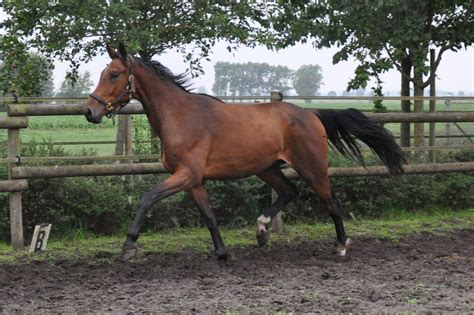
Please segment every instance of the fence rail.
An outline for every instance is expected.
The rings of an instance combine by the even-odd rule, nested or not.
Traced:
[[[407,100],[420,100],[453,101],[474,101],[474,96],[452,96],[448,95],[444,96],[372,96],[297,96],[285,95],[284,100],[327,100],[331,101],[336,100],[342,100],[349,101],[354,100],[363,101],[388,100],[392,101]],[[87,97],[71,97],[67,98],[59,97],[21,97],[17,99],[10,97],[0,97],[0,103],[13,103],[17,102],[22,103],[35,102],[33,103],[46,102],[74,102],[87,100]],[[229,96],[214,96],[217,98],[225,101],[230,100],[270,100],[271,96],[267,95],[255,96]]]
[[[83,115],[83,105],[78,103],[70,104],[51,104],[31,103],[38,101],[44,102],[49,101],[55,102],[59,99],[33,99],[23,98],[21,102],[30,102],[30,104],[7,104],[7,111],[8,117],[0,116],[0,129],[8,129],[8,155],[6,159],[0,159],[0,163],[8,163],[9,180],[0,180],[0,192],[10,192],[10,214],[12,246],[17,249],[23,247],[22,207],[21,192],[28,189],[28,179],[46,177],[100,176],[146,174],[155,173],[167,173],[161,163],[98,164],[84,165],[22,166],[22,162],[55,161],[73,161],[135,160],[157,159],[157,155],[146,155],[111,157],[68,157],[64,158],[38,157],[27,157],[23,158],[19,155],[20,149],[20,129],[28,127],[28,116]],[[382,113],[367,113],[373,120],[384,123],[439,122],[474,122],[474,112],[450,112]],[[406,165],[405,170],[407,174],[421,174],[447,172],[474,172],[474,162],[464,162],[462,163],[438,163]],[[461,102],[468,101],[474,103],[474,97],[349,97],[306,97],[297,96],[284,98],[288,100],[352,100],[358,101],[391,100],[438,100],[450,103],[454,101]],[[388,175],[388,170],[382,166],[370,166],[366,168],[361,167],[347,168],[329,168],[329,175],[333,177],[352,176],[383,176]],[[122,110],[121,114],[143,114],[143,107],[137,103],[131,103]],[[441,149],[458,148],[472,148],[472,146],[451,146],[439,147],[435,146],[410,148],[404,150],[427,150],[432,151]],[[255,97],[239,97],[240,101],[251,100],[268,100],[270,97]],[[284,173],[291,178],[297,178],[296,171],[285,167]],[[238,97],[222,97],[223,100],[234,100]],[[69,100],[75,102],[86,100],[74,98]]]

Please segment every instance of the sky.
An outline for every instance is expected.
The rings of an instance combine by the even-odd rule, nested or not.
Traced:
[[[261,46],[254,48],[241,47],[236,51],[229,53],[224,42],[214,46],[213,52],[210,57],[211,62],[203,61],[202,63],[205,74],[192,80],[193,87],[197,88],[202,86],[206,88],[207,93],[212,93],[212,85],[214,81],[213,64],[218,61],[237,62],[243,63],[248,62],[264,62],[274,65],[283,65],[295,70],[305,64],[317,64],[321,66],[323,77],[323,84],[320,91],[323,95],[332,90],[336,91],[338,95],[347,88],[347,83],[352,77],[357,64],[354,60],[342,62],[332,65],[332,57],[337,50],[336,48],[324,49],[316,49],[312,47],[311,43],[301,44],[278,51],[271,51]],[[474,92],[474,48],[471,46],[456,53],[449,51],[445,52],[437,73],[437,90],[451,91],[457,94],[457,91]],[[187,66],[181,55],[174,51],[170,51],[154,58],[166,66],[175,73],[185,72]],[[109,61],[108,56],[104,55],[95,58],[90,62],[81,66],[80,71],[89,71],[95,84],[97,84],[101,71]],[[392,70],[382,76],[383,86],[384,91],[391,91],[398,92],[400,88],[400,75],[398,71]],[[54,80],[57,88],[65,76],[68,69],[68,64],[55,61]],[[6,15],[0,10],[0,21],[4,19]]]
[[[317,64],[322,67],[323,79],[323,85],[319,91],[323,94],[333,90],[339,93],[347,88],[347,83],[353,76],[357,63],[352,60],[341,62],[335,65],[332,64],[332,56],[338,49],[314,49],[311,44],[301,44],[275,52],[262,47],[251,48],[243,47],[232,53],[228,52],[225,44],[218,44],[210,57],[211,62],[203,61],[205,75],[192,79],[193,87],[197,88],[201,86],[205,87],[208,93],[212,93],[212,85],[214,81],[213,64],[218,61],[237,62],[243,63],[248,62],[264,62],[274,65],[283,65],[295,70],[305,64]],[[437,90],[457,92],[459,91],[474,92],[474,50],[472,46],[466,50],[462,50],[456,53],[449,51],[444,54],[437,73]],[[180,54],[171,51],[155,58],[175,73],[185,72],[187,66]],[[91,74],[93,80],[97,84],[101,71],[109,61],[107,54],[95,58],[89,63],[81,66],[80,71],[88,70]],[[400,91],[400,75],[398,71],[392,70],[382,76],[384,91]],[[68,68],[66,63],[57,63],[54,73],[56,86],[60,83]]]

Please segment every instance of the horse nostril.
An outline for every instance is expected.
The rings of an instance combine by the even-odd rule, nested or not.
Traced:
[[[91,117],[92,116],[92,112],[90,108],[88,109],[87,110],[85,115],[88,117]]]

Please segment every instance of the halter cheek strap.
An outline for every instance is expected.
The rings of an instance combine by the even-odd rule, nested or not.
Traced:
[[[128,77],[128,83],[125,89],[113,102],[109,102],[105,100],[99,96],[92,93],[89,96],[97,101],[104,106],[107,112],[105,115],[106,117],[111,118],[118,114],[121,109],[129,103],[132,98],[132,93],[136,93],[135,85],[134,68],[134,64],[132,59],[131,61],[131,69],[130,73]],[[115,104],[119,104],[119,106],[114,110]]]

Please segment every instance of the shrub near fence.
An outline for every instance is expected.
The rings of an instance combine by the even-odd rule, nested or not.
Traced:
[[[77,229],[100,233],[115,233],[128,225],[137,208],[137,204],[142,195],[165,175],[137,175],[133,176],[44,179],[29,179],[31,189],[23,193],[24,223],[28,233],[34,224],[46,221],[54,224],[56,231],[63,233]],[[355,217],[364,215],[375,216],[383,214],[384,209],[416,210],[425,207],[453,206],[461,208],[473,206],[472,173],[466,174],[443,174],[422,176],[354,178],[331,178],[334,190],[340,197],[346,212]],[[235,226],[254,223],[256,217],[261,214],[262,209],[270,204],[270,189],[256,178],[225,182],[219,181],[208,183],[211,200],[217,211],[218,219],[221,224]],[[200,224],[200,217],[193,203],[186,194],[179,194],[159,204],[159,211],[151,211],[145,229],[151,230],[176,227],[195,226]],[[321,213],[315,195],[302,184],[300,197],[290,204],[286,212],[286,220],[313,220]],[[8,204],[5,197],[0,204],[0,233],[7,239],[8,229]],[[348,162],[336,166],[348,166]],[[0,193],[0,199],[7,195]],[[47,143],[45,147],[54,148]]]
[[[139,201],[143,194],[167,175],[136,175],[132,176],[58,178],[29,180],[29,190],[23,193],[23,216],[26,236],[28,240],[36,223],[44,222],[53,223],[55,235],[61,234],[65,235],[78,230],[104,235],[124,232],[134,216]],[[466,209],[474,205],[474,173],[449,173],[447,174],[418,175],[395,177],[347,177],[330,179],[333,189],[340,199],[347,217],[382,217],[385,211],[396,209],[400,211],[417,211],[424,208],[439,208]],[[271,201],[270,189],[256,177],[230,181],[211,181],[207,183],[211,202],[216,211],[219,224],[232,227],[253,224],[262,211]],[[180,227],[195,227],[201,224],[199,213],[194,203],[187,194],[181,193],[161,202],[151,210],[144,227],[144,231],[152,231]],[[313,222],[327,219],[319,204],[318,198],[302,181],[296,181],[301,194],[289,204],[285,212],[285,221],[292,222],[298,221]],[[0,194],[0,238],[6,242],[9,238],[8,194]],[[68,154],[62,149],[46,145],[36,144],[34,148],[25,147],[25,151],[47,154]],[[450,160],[474,160],[468,153],[444,157]],[[332,165],[340,167],[344,165],[352,166],[352,163],[334,156]]]

